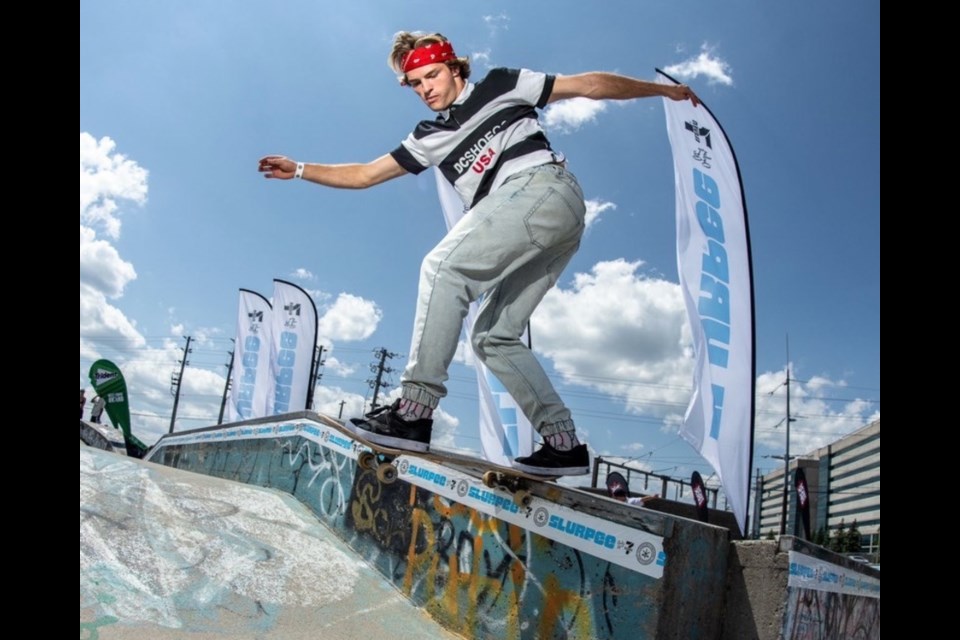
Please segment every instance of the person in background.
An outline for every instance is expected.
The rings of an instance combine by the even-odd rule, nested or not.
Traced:
[[[93,423],[101,423],[102,414],[105,407],[105,400],[100,396],[98,395],[94,397],[92,403],[91,416],[90,421]]]
[[[626,489],[622,487],[615,487],[612,492],[611,497],[615,500],[636,506],[642,505],[644,498],[642,497],[630,497]]]

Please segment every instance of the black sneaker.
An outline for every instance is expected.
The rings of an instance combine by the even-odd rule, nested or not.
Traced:
[[[424,452],[428,451],[432,430],[432,419],[423,418],[412,421],[406,421],[400,418],[397,412],[399,408],[399,399],[392,404],[380,407],[366,414],[364,419],[350,419],[353,431],[359,436],[377,444],[399,449]]]
[[[572,475],[580,475],[589,473],[589,453],[585,444],[581,444],[568,451],[560,451],[552,447],[544,441],[542,447],[529,456],[516,458],[512,466],[526,473],[549,476]]]

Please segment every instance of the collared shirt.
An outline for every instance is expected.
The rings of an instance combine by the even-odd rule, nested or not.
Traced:
[[[495,68],[479,83],[468,83],[450,108],[441,112],[434,121],[423,120],[390,155],[407,171],[416,174],[431,166],[437,166],[444,178],[453,185],[466,207],[471,208],[502,184],[509,176],[531,167],[554,162],[557,158],[539,122],[536,109],[545,107],[553,88],[555,76],[524,69]]]

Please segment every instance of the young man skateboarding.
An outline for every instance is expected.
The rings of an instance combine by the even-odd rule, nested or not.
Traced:
[[[523,69],[493,69],[478,83],[469,82],[470,65],[442,35],[401,32],[396,35],[388,64],[438,117],[424,121],[393,151],[365,164],[307,164],[276,155],[261,158],[258,169],[268,178],[285,179],[299,178],[329,187],[366,188],[435,165],[462,199],[467,212],[422,263],[409,362],[403,374],[401,399],[352,422],[366,439],[392,447],[425,452],[430,446],[433,412],[446,392],[444,384],[470,302],[483,298],[471,338],[476,354],[507,389],[543,439],[543,446],[529,456],[516,459],[514,466],[529,473],[548,475],[586,474],[590,469],[587,447],[579,442],[571,416],[541,366],[520,338],[532,313],[577,250],[584,228],[585,202],[576,178],[567,169],[562,155],[553,150],[538,121],[536,109],[568,98],[627,99],[656,96],[699,102],[687,86],[665,86],[608,73],[594,72],[570,76],[555,76]]]

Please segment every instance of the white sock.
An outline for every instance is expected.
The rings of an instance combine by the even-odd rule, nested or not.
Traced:
[[[580,443],[574,430],[568,431],[560,431],[556,433],[544,436],[544,440],[553,448],[559,451],[569,451],[579,445]]]
[[[401,399],[397,413],[398,417],[405,421],[414,421],[420,419],[429,419],[432,417],[433,409],[427,405],[406,399]]]

